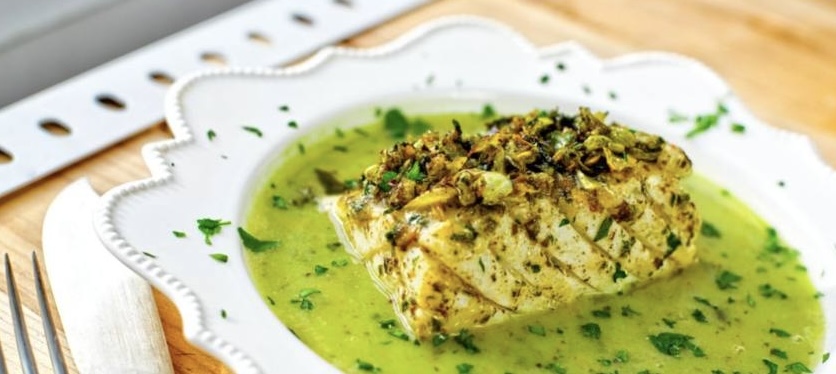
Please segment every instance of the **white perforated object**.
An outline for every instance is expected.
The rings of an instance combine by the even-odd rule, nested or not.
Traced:
[[[289,62],[326,45],[336,42],[426,1],[422,0],[323,0],[289,1],[274,0],[253,2],[129,54],[0,110],[0,197],[159,122],[163,117],[163,97],[168,87],[161,79],[180,76],[190,71],[208,67],[222,59],[227,65],[246,66],[271,66]],[[57,135],[43,128],[47,123],[69,129],[69,134]]]

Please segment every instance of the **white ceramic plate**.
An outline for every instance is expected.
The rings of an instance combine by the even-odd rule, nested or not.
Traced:
[[[611,118],[657,134],[683,147],[693,159],[695,170],[729,189],[775,227],[789,243],[800,250],[814,282],[822,293],[828,319],[825,351],[834,351],[836,332],[836,232],[832,226],[836,203],[836,173],[822,162],[806,138],[769,127],[752,115],[717,75],[696,60],[664,53],[638,53],[603,61],[571,41],[539,50],[510,29],[487,20],[468,17],[453,17],[427,23],[384,47],[361,50],[327,48],[302,65],[282,70],[236,68],[201,72],[177,82],[166,100],[166,117],[176,139],[147,146],[143,153],[154,177],[120,186],[107,193],[94,219],[101,238],[117,257],[173,300],[181,312],[187,339],[220,359],[238,372],[335,372],[332,367],[303,345],[272,315],[251,283],[234,227],[242,223],[251,197],[281,153],[301,136],[324,124],[346,127],[373,121],[372,107],[397,105],[409,112],[477,111],[488,101],[502,114],[557,106],[572,110],[581,104],[609,111]],[[721,100],[729,110],[718,127],[692,140],[683,136],[692,126],[668,124],[670,109],[689,115],[713,112]],[[197,234],[177,240],[171,230],[193,229],[197,217],[224,218],[232,221],[209,249]],[[228,253],[230,262],[221,265],[207,255],[214,252]],[[747,125],[744,136],[729,130],[732,121]],[[263,132],[263,138],[242,130],[241,125],[258,126]],[[832,360],[817,372],[836,372],[836,360]],[[219,135],[211,142],[205,134],[211,129]],[[292,119],[300,125],[297,131],[285,125]],[[290,112],[278,111],[279,105],[289,105]]]

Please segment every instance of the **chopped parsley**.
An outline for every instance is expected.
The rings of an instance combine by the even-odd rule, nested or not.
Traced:
[[[706,317],[702,311],[698,309],[694,309],[694,310],[691,315],[697,322],[702,323],[708,323],[708,321]]]
[[[664,354],[678,358],[683,350],[691,351],[695,357],[704,357],[705,355],[701,348],[692,342],[693,338],[692,336],[668,332],[664,332],[657,335],[652,335],[648,336],[651,343],[658,351]]]
[[[180,238],[185,238],[186,236],[187,235],[183,232],[179,231],[172,231],[172,233],[175,237]]]
[[[215,131],[211,129],[209,130],[208,130],[206,134],[209,141],[211,141],[215,139],[217,135]]]
[[[308,288],[300,291],[297,298],[291,299],[291,303],[298,303],[301,310],[309,311],[313,309],[314,305],[310,298],[313,295],[321,293],[318,289]]]
[[[237,231],[240,237],[242,243],[245,248],[253,252],[257,253],[276,248],[281,244],[277,241],[269,241],[261,240],[255,237],[246,231],[242,227],[238,227]]]
[[[331,148],[334,150],[340,152],[346,153],[349,151],[348,147],[341,145],[335,145]]]
[[[299,153],[303,155],[307,152],[306,151],[304,144],[300,143],[298,143],[297,146]]]
[[[667,245],[667,250],[666,255],[669,255],[675,251],[682,243],[679,237],[676,236],[673,232],[669,232],[669,233],[666,239]]]
[[[410,124],[406,117],[400,110],[395,108],[387,110],[383,116],[384,128],[391,137],[398,140],[406,138]]]
[[[795,374],[812,373],[812,370],[805,366],[803,363],[799,362],[795,362],[790,364],[785,367],[785,372],[789,372]]]
[[[694,119],[694,126],[686,135],[687,138],[692,138],[709,130],[719,124],[720,119],[728,113],[727,108],[722,103],[718,103],[716,111],[714,113],[710,113],[699,115]]]
[[[383,192],[389,192],[392,187],[390,183],[399,175],[393,171],[385,171],[381,177],[381,181],[378,186]]]
[[[782,359],[788,359],[788,356],[786,352],[776,348],[774,348],[770,350],[770,354],[774,356],[778,357]]]
[[[349,262],[348,261],[347,259],[343,259],[339,260],[333,260],[331,263],[332,266],[337,267],[343,267],[347,266]]]
[[[583,336],[592,339],[600,339],[601,335],[601,330],[600,326],[596,323],[588,323],[581,326],[581,332]]]
[[[830,356],[830,352],[826,352],[822,355],[822,359],[821,361],[822,363],[826,363],[829,360]]]
[[[594,317],[599,318],[611,318],[611,308],[607,306],[599,310],[593,310],[591,313]]]
[[[621,308],[621,315],[625,317],[627,317],[635,315],[640,315],[642,314],[634,310],[629,306],[625,306]]]
[[[381,371],[381,369],[368,362],[358,359],[356,360],[357,366],[357,368],[362,371],[373,372],[377,373]]]
[[[570,224],[570,222],[568,218],[563,218],[559,223],[559,227],[563,227],[564,226]]]
[[[379,326],[383,329],[390,329],[396,326],[396,321],[393,319],[388,319],[390,320],[386,320],[379,322]]]
[[[485,104],[482,109],[481,116],[482,119],[487,119],[492,118],[496,116],[496,112],[494,108],[491,104]]]
[[[287,123],[287,126],[295,129],[298,128],[298,123],[295,121],[292,120]]]
[[[226,319],[228,315],[226,310],[225,309],[221,309],[220,312],[220,316],[224,319]]]
[[[766,298],[773,298],[773,297],[781,299],[786,299],[789,297],[785,293],[771,286],[770,284],[766,283],[767,284],[762,284],[758,286],[759,293]]]
[[[199,231],[204,234],[204,240],[207,245],[212,245],[211,237],[216,235],[220,233],[223,226],[229,225],[232,223],[229,221],[224,221],[220,219],[203,218],[197,220],[197,226]]]
[[[142,254],[146,256],[153,259],[157,258],[156,255],[152,254],[153,253],[145,252],[143,250]]]
[[[720,238],[721,234],[719,230],[712,224],[704,221],[701,226],[701,227],[700,231],[703,236],[707,237],[716,238]]]
[[[275,208],[286,210],[289,208],[287,201],[281,196],[277,195],[273,195],[272,198],[272,206]]]
[[[598,241],[605,238],[608,234],[613,221],[612,217],[607,216],[601,223],[594,237],[593,241]]]
[[[470,364],[466,363],[461,363],[456,366],[456,367],[458,374],[470,374],[472,369],[474,368],[474,366]]]
[[[662,320],[664,324],[668,326],[670,328],[674,328],[677,322],[674,320],[663,318]]]
[[[459,334],[453,337],[453,340],[464,348],[468,353],[475,354],[480,352],[480,349],[473,343],[474,337],[467,329],[462,329]]]
[[[242,126],[242,129],[255,135],[260,138],[260,137],[264,136],[263,135],[262,131],[258,128],[250,126]]]
[[[767,366],[768,370],[768,374],[777,374],[778,372],[778,365],[771,361],[767,359],[762,359],[762,362]]]
[[[715,283],[719,289],[724,290],[737,288],[737,282],[741,281],[742,277],[736,274],[726,270],[724,270],[715,277]]]
[[[432,338],[432,343],[434,347],[437,347],[443,344],[447,341],[449,340],[449,335],[442,333],[437,333],[439,334],[434,334]]]
[[[314,269],[314,273],[317,275],[323,275],[328,272],[329,268],[319,265],[315,265]]]
[[[558,62],[556,65],[556,69],[560,71],[564,71],[566,70],[566,66],[565,63],[561,62]]]
[[[418,162],[414,162],[410,168],[405,175],[407,179],[419,182],[425,180],[426,176],[421,170],[420,164]]]
[[[614,283],[618,281],[619,279],[623,279],[627,277],[627,273],[623,270],[620,264],[621,263],[616,262],[615,270],[613,274],[612,279]]]
[[[220,253],[214,253],[209,255],[211,258],[221,263],[227,263],[228,261],[228,255]]]
[[[545,85],[546,83],[547,85],[550,80],[550,76],[548,74],[544,74],[540,76],[539,81],[540,83]]]
[[[740,123],[733,123],[731,126],[731,131],[735,133],[742,134],[746,132],[746,126]]]
[[[288,112],[290,109],[288,105],[280,105],[278,109],[283,112]]]
[[[567,369],[563,367],[557,363],[552,362],[544,366],[544,368],[554,374],[567,374]]]
[[[778,337],[783,338],[789,337],[792,335],[791,334],[784,330],[776,328],[770,328],[769,331],[770,334],[774,334]]]
[[[608,97],[612,100],[617,100],[618,96],[616,92],[614,91],[609,91],[608,93]]]
[[[386,332],[391,336],[404,341],[409,341],[409,337],[406,333],[399,329],[391,329]]]
[[[528,325],[527,328],[528,332],[539,336],[546,336],[546,329],[541,325]]]

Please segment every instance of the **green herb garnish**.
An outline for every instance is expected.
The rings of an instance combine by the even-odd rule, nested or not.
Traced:
[[[227,263],[228,259],[228,255],[220,253],[214,253],[209,255],[211,258],[221,263]]]
[[[720,238],[721,234],[719,230],[712,224],[708,222],[703,222],[700,231],[703,236],[714,238]]]
[[[264,136],[263,135],[262,131],[258,128],[250,126],[242,126],[242,129],[255,135],[260,138],[260,137]]]
[[[314,273],[317,275],[324,275],[329,269],[326,267],[319,265],[315,265],[314,269]]]
[[[269,241],[261,240],[255,237],[246,231],[242,227],[238,227],[237,231],[244,247],[248,249],[253,252],[257,253],[272,249],[279,247],[280,242],[276,241]]]
[[[742,134],[746,132],[746,128],[745,125],[738,123],[733,123],[731,126],[731,131],[735,133]]]
[[[595,339],[600,339],[601,335],[601,330],[600,326],[596,323],[588,323],[581,326],[581,331],[583,336],[588,338]]]
[[[180,238],[184,238],[186,237],[186,233],[179,231],[172,231],[172,233],[175,237]]]
[[[734,273],[724,270],[715,277],[715,283],[719,289],[724,290],[737,288],[737,284],[742,278],[742,277]]]
[[[287,123],[287,126],[295,129],[298,128],[298,123],[295,121],[292,120]]]
[[[289,208],[287,201],[281,196],[277,195],[273,195],[272,198],[272,206],[275,208],[286,210]]]
[[[215,131],[211,129],[209,130],[208,130],[206,134],[209,141],[211,141],[215,139],[217,135]]]
[[[660,352],[669,356],[678,357],[683,350],[690,350],[695,357],[704,357],[705,353],[697,345],[692,342],[693,338],[692,336],[668,332],[664,332],[657,335],[652,335],[648,336],[651,343]]]
[[[480,352],[480,349],[473,343],[474,337],[467,329],[462,329],[459,334],[453,337],[453,340],[464,348],[468,353],[475,354]]]
[[[640,313],[634,310],[629,306],[625,306],[621,308],[621,315],[625,317],[627,317],[635,315],[641,315]]]
[[[362,371],[375,372],[375,373],[381,371],[381,369],[368,362],[358,359],[356,360],[357,366],[357,368]]]
[[[300,291],[297,298],[291,299],[291,303],[297,303],[300,305],[300,309],[308,311],[312,310],[314,307],[314,305],[310,298],[313,295],[321,293],[318,289],[308,288]]]
[[[706,317],[702,311],[698,309],[694,309],[694,310],[691,315],[697,322],[702,323],[708,323],[708,321]]]
[[[607,216],[601,223],[594,237],[593,241],[598,241],[605,238],[608,234],[613,221],[612,217]]]
[[[788,356],[786,352],[776,348],[774,348],[770,350],[770,354],[777,357],[784,359],[788,359]]]
[[[776,328],[770,328],[769,331],[770,334],[774,334],[778,337],[784,338],[792,336],[791,335],[791,334],[784,330]]]
[[[788,372],[795,374],[812,373],[812,370],[807,367],[803,363],[799,362],[795,362],[790,364],[785,367],[785,371]]]
[[[288,105],[280,105],[278,109],[283,112],[288,112],[290,108],[289,107]]]
[[[496,112],[494,108],[491,104],[485,104],[483,107],[481,114],[481,118],[484,119],[488,119],[496,116]]]
[[[611,308],[607,306],[599,310],[593,310],[591,313],[594,317],[599,318],[611,318]]]
[[[778,372],[778,365],[771,361],[767,359],[762,359],[762,362],[767,366],[768,370],[768,374],[777,374]]]
[[[456,367],[458,374],[470,374],[472,369],[474,368],[474,366],[470,364],[466,363],[461,363],[456,366]]]
[[[616,262],[615,270],[612,277],[613,282],[617,282],[619,279],[623,279],[627,277],[627,273],[623,270],[620,264],[621,263]]]
[[[221,309],[220,312],[220,316],[224,319],[226,319],[228,315],[226,310],[225,309]]]
[[[546,329],[541,325],[528,325],[527,328],[528,332],[539,336],[546,336]]]
[[[218,219],[203,218],[197,220],[197,224],[198,230],[204,234],[204,240],[207,245],[212,245],[211,237],[220,233],[223,226],[229,225],[232,223],[229,221],[225,221]]]
[[[426,176],[421,170],[420,164],[418,162],[414,162],[410,168],[405,174],[406,178],[415,181],[419,182],[425,180]]]
[[[385,112],[383,120],[385,129],[392,138],[400,140],[405,138],[409,127],[409,122],[404,114],[398,109],[390,109]]]

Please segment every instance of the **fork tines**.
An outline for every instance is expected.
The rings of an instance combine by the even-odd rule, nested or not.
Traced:
[[[8,254],[5,254],[5,269],[8,297],[10,305],[10,311],[13,321],[16,341],[22,369],[24,373],[38,373],[28,335],[20,301]],[[62,374],[68,372],[60,348],[52,317],[50,313],[45,294],[42,277],[35,251],[31,256],[37,298],[39,303],[41,318],[54,372]],[[2,351],[0,348],[0,374],[5,374],[7,370]]]

